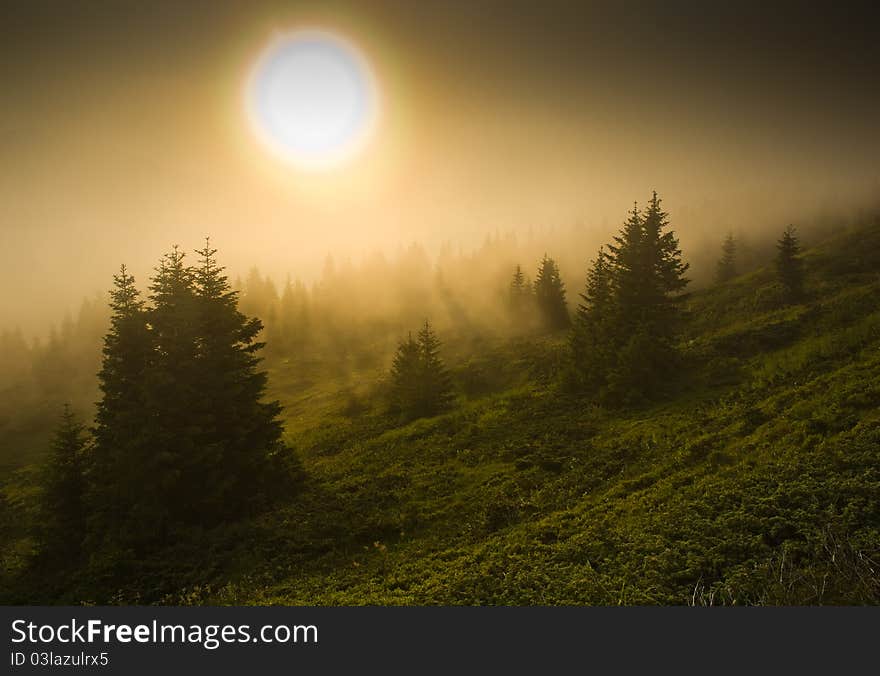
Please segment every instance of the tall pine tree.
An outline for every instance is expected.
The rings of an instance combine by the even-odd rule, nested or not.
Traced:
[[[737,244],[732,234],[728,234],[723,243],[721,256],[716,265],[716,282],[720,283],[724,283],[732,279],[737,276],[737,269],[736,258]]]
[[[69,406],[65,405],[62,417],[54,435],[48,464],[45,470],[44,488],[41,505],[38,556],[42,564],[54,570],[70,570],[76,567],[82,556],[82,544],[86,532],[85,477],[85,452],[87,439],[84,426],[77,421]]]
[[[581,385],[592,389],[604,385],[604,374],[613,363],[614,355],[611,349],[611,335],[614,307],[614,295],[611,262],[604,248],[600,248],[588,273],[585,292],[580,295],[582,302],[578,305],[571,335],[571,346],[574,363]]]
[[[441,343],[427,320],[418,335],[418,343],[421,362],[422,398],[422,406],[425,415],[436,413],[447,408],[452,401],[452,386],[450,376],[440,356]]]
[[[784,291],[784,297],[787,302],[796,302],[802,298],[804,279],[803,261],[800,257],[800,244],[794,226],[790,225],[786,229],[777,243],[777,254],[775,262],[778,277]]]
[[[410,333],[407,339],[400,343],[392,363],[391,374],[391,409],[405,419],[409,419],[433,415],[448,407],[452,399],[452,386],[450,377],[440,356],[440,342],[427,320],[415,339]]]
[[[184,254],[176,248],[163,257],[150,284],[149,306],[140,299],[131,277],[123,270],[115,279],[110,330],[105,339],[104,360],[100,376],[102,395],[96,420],[90,500],[94,512],[89,528],[94,543],[121,551],[144,552],[168,543],[176,530],[189,524],[209,525],[237,517],[261,506],[274,492],[288,489],[292,459],[281,444],[280,404],[264,400],[267,374],[258,370],[261,322],[243,316],[237,309],[237,297],[216,262],[215,252],[207,242],[197,267],[184,265]]]
[[[198,333],[195,388],[201,395],[190,404],[190,413],[202,422],[196,437],[197,445],[209,453],[195,464],[193,480],[199,480],[204,487],[199,507],[203,519],[232,516],[246,509],[265,490],[273,458],[285,452],[281,441],[282,427],[278,417],[282,408],[277,401],[264,401],[268,374],[257,369],[261,360],[256,354],[265,345],[257,339],[263,327],[259,319],[246,317],[237,309],[237,292],[232,290],[215,257],[216,251],[206,239],[205,247],[197,252],[201,258],[192,273]]]
[[[569,327],[571,323],[565,299],[565,289],[556,262],[545,254],[541,262],[533,284],[535,302],[545,327],[551,330],[555,330]]]
[[[104,541],[120,543],[160,528],[166,519],[167,508],[160,494],[158,483],[161,479],[156,466],[159,456],[150,425],[147,386],[154,359],[153,337],[149,329],[145,305],[135,285],[135,281],[123,265],[114,279],[110,305],[112,312],[109,330],[104,339],[101,368],[98,375],[101,398],[98,402],[93,433],[95,442],[90,461],[89,501],[89,547],[97,550]]]
[[[519,264],[517,264],[510,283],[508,293],[508,308],[510,315],[514,322],[522,324],[529,316],[532,305],[532,292],[531,285]]]
[[[678,241],[669,226],[668,215],[662,210],[661,201],[655,192],[643,214],[635,204],[621,230],[608,247],[609,255],[600,254],[588,274],[587,287],[572,336],[572,354],[583,386],[606,393],[616,400],[631,400],[649,394],[672,372],[676,360],[675,342],[679,321],[678,301],[688,281],[684,275],[689,266],[682,261]]]

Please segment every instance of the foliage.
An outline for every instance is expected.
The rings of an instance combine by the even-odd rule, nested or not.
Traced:
[[[558,266],[554,260],[545,254],[541,261],[533,284],[534,290],[534,298],[540,318],[546,328],[552,330],[567,328],[571,323],[566,303],[564,284],[561,279]]]
[[[722,245],[721,256],[716,265],[716,283],[725,283],[737,276],[737,244],[732,234],[728,234]]]
[[[387,365],[367,363],[343,374],[326,364],[279,359],[267,361],[269,397],[284,402],[285,439],[302,459],[306,475],[292,500],[210,525],[176,529],[167,543],[139,557],[126,550],[94,562],[62,591],[14,575],[32,544],[27,533],[40,494],[25,471],[9,476],[0,493],[3,560],[10,572],[0,579],[0,591],[15,602],[67,602],[355,605],[359,604],[878,604],[877,563],[880,559],[880,319],[880,224],[839,236],[806,252],[805,303],[780,307],[774,300],[777,281],[771,266],[682,298],[672,343],[684,366],[678,388],[662,399],[633,399],[627,407],[605,408],[589,391],[560,389],[557,364],[570,343],[562,333],[484,338],[444,332],[444,352],[453,384],[468,394],[434,416],[399,423],[372,402],[384,393],[366,386],[387,371]],[[636,364],[651,337],[633,332],[624,344]],[[356,416],[344,413],[353,391],[362,403]]]
[[[408,338],[400,343],[391,367],[391,410],[407,419],[412,419],[436,414],[449,406],[452,399],[452,387],[449,374],[440,356],[440,342],[427,320],[415,340],[410,333]]]
[[[674,370],[677,363],[675,342],[680,323],[678,304],[680,294],[689,281],[683,276],[687,269],[673,231],[669,230],[668,215],[662,211],[660,200],[655,191],[644,215],[634,206],[620,232],[608,246],[608,255],[601,249],[587,277],[587,286],[571,338],[575,382],[582,389],[608,400],[620,403],[632,402],[653,394]]]
[[[789,226],[783,233],[777,244],[777,255],[775,261],[776,270],[779,280],[782,285],[787,302],[796,302],[803,296],[804,287],[803,261],[800,257],[800,245],[793,226]]]

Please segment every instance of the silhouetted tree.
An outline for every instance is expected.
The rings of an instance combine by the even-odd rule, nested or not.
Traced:
[[[571,341],[574,364],[584,387],[599,388],[616,400],[635,399],[648,394],[671,373],[676,360],[675,339],[679,324],[678,298],[688,282],[684,275],[689,266],[682,261],[678,241],[669,227],[668,216],[661,208],[661,201],[655,191],[643,215],[635,204],[621,230],[608,247],[609,254],[600,253],[588,275],[584,303],[579,309]]]
[[[85,451],[87,440],[84,426],[77,421],[69,406],[65,405],[61,420],[55,431],[48,463],[46,467],[40,515],[38,554],[41,563],[55,570],[67,570],[75,568],[81,557],[81,547],[86,531],[85,484]]]
[[[391,397],[392,411],[399,413],[406,418],[414,418],[433,415],[448,407],[452,399],[451,379],[439,354],[441,345],[427,320],[415,340],[410,333],[407,339],[400,343],[392,363],[391,374]]]
[[[215,252],[207,242],[194,269],[184,264],[184,254],[176,248],[163,257],[150,284],[149,306],[140,300],[132,279],[124,270],[115,280],[110,331],[105,339],[104,362],[99,378],[104,396],[98,406],[92,488],[93,538],[118,548],[137,550],[166,542],[174,529],[189,523],[207,525],[245,513],[265,503],[267,494],[284,487],[293,467],[281,441],[280,404],[264,401],[266,374],[258,370],[260,342],[255,339],[263,327],[258,319],[249,319],[237,310],[237,292],[232,290],[215,259]]]
[[[565,299],[565,291],[556,262],[545,254],[540,264],[534,283],[534,297],[538,310],[546,328],[553,330],[569,327],[571,323]]]
[[[102,364],[98,376],[101,398],[98,403],[93,433],[95,442],[90,462],[89,501],[89,524],[90,548],[98,548],[103,540],[122,541],[137,531],[135,524],[154,522],[161,525],[165,518],[166,507],[158,495],[159,467],[162,455],[154,444],[147,394],[148,380],[154,357],[153,338],[148,326],[144,302],[135,286],[135,281],[123,265],[115,276],[110,305],[112,312],[109,330],[104,339]]]
[[[587,275],[586,290],[580,296],[582,300],[577,309],[571,335],[571,345],[573,361],[582,385],[591,388],[600,387],[604,382],[604,374],[614,361],[615,356],[611,350],[613,322],[615,307],[611,262],[604,248],[600,248]]]
[[[440,356],[441,343],[427,320],[418,335],[418,343],[421,361],[422,375],[423,404],[426,414],[434,413],[444,409],[451,403],[452,395],[452,388],[450,376]]]
[[[727,282],[738,275],[736,260],[737,244],[732,234],[728,234],[723,243],[721,256],[716,265],[716,282],[721,283]]]
[[[777,255],[775,261],[776,268],[779,280],[783,286],[786,302],[795,302],[803,296],[803,288],[804,278],[803,261],[800,257],[800,246],[794,226],[790,225],[786,229],[777,243]]]
[[[413,409],[418,398],[421,363],[419,345],[409,332],[407,339],[400,342],[392,362],[391,371],[391,408],[394,412],[405,414]]]
[[[195,389],[200,394],[187,405],[190,424],[197,423],[200,429],[194,434],[193,448],[201,452],[202,457],[189,464],[193,482],[200,482],[202,486],[196,505],[189,506],[201,522],[235,515],[246,510],[267,489],[267,482],[274,477],[273,464],[285,450],[281,441],[282,427],[278,417],[282,408],[278,401],[264,401],[268,374],[257,369],[261,359],[256,354],[265,344],[256,340],[263,327],[259,318],[247,318],[237,309],[237,292],[233,291],[215,258],[216,251],[206,239],[205,247],[197,252],[201,258],[193,271],[193,285],[197,322]]]
[[[517,322],[521,322],[526,319],[531,307],[532,297],[532,290],[531,285],[522,270],[520,265],[517,264],[509,286],[508,297],[508,307],[512,318]]]

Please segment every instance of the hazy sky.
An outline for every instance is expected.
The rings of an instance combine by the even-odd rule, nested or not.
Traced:
[[[377,248],[393,251],[401,241],[477,243],[488,230],[583,223],[606,232],[616,228],[632,202],[659,190],[674,220],[694,240],[733,228],[768,227],[800,218],[813,209],[862,204],[880,188],[878,111],[880,42],[869,4],[736,2],[725,8],[714,2],[330,2],[40,2],[4,3],[0,32],[0,156],[0,289],[0,327],[31,326],[50,309],[74,307],[82,296],[107,287],[119,262],[128,262],[141,279],[170,243],[193,249],[210,233],[228,265],[312,276],[330,248],[354,255]],[[376,75],[382,104],[375,135],[356,159],[339,169],[314,175],[286,166],[257,143],[244,115],[244,83],[258,55],[276,33],[315,24],[338,32],[364,52]]]

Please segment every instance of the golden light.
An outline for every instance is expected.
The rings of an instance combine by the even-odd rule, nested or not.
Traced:
[[[366,143],[374,130],[378,113],[378,94],[375,79],[366,58],[350,43],[339,36],[324,30],[311,29],[291,32],[275,38],[258,59],[246,86],[246,106],[251,125],[258,138],[273,152],[287,162],[304,169],[317,170],[335,167],[355,155]]]

